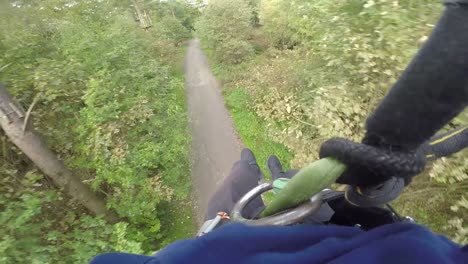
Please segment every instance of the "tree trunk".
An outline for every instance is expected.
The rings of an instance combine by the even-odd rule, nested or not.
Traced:
[[[35,130],[25,128],[24,119],[24,110],[17,104],[13,100],[6,90],[4,86],[0,84],[0,125],[3,129],[11,141],[45,174],[52,179],[54,183],[67,194],[78,201],[96,215],[103,216],[110,223],[116,223],[118,219],[117,215],[113,212],[107,209],[104,200],[96,194],[78,178],[74,176],[48,147],[34,131]]]

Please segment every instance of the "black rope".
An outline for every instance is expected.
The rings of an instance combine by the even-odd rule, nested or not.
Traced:
[[[426,161],[424,154],[418,151],[412,152],[402,152],[379,148],[364,144],[356,143],[346,139],[338,138],[333,138],[322,144],[320,151],[320,158],[333,157],[348,165],[348,170],[336,181],[339,183],[348,184],[356,186],[365,187],[374,186],[382,183],[394,177],[403,178],[406,185],[410,182],[412,177],[418,174],[424,169]]]

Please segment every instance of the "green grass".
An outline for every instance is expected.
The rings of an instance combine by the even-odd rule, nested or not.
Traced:
[[[162,213],[164,217],[161,217],[161,226],[162,234],[164,238],[157,247],[162,248],[173,242],[177,240],[190,238],[195,236],[196,230],[196,222],[195,222],[191,196],[189,195],[187,199],[183,200],[174,201],[170,203],[165,204],[162,209]]]
[[[289,169],[290,165],[290,161],[293,157],[286,147],[279,143],[273,141],[268,135],[268,127],[266,121],[257,115],[251,107],[252,99],[250,95],[244,90],[240,88],[236,88],[236,89],[225,92],[225,101],[234,121],[237,131],[246,147],[250,148],[254,153],[257,159],[259,165],[267,178],[269,178],[267,171],[266,162],[269,156],[274,154],[282,161],[284,170]]]

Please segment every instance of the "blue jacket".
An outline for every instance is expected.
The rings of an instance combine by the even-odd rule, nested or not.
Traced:
[[[468,263],[468,246],[462,247],[439,235],[433,233],[424,227],[416,224],[402,223],[382,226],[366,232],[354,227],[336,226],[323,226],[303,225],[284,227],[252,227],[239,224],[229,224],[202,237],[178,241],[166,247],[153,256],[146,256],[118,253],[110,253],[101,255],[92,260],[91,264],[119,264],[200,263],[267,263],[271,264],[278,263],[387,263],[391,264],[410,263],[438,263]]]

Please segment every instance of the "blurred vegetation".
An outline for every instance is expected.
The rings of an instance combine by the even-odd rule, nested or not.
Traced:
[[[241,62],[250,56],[253,52],[252,45],[247,41],[252,21],[253,9],[247,0],[232,0],[228,1],[222,0],[211,0],[201,16],[195,25],[197,34],[203,41],[205,47],[212,50],[214,58],[220,62],[228,64],[236,64]]]
[[[180,72],[184,49],[179,47],[190,35],[199,9],[185,1],[136,1],[152,17],[153,27],[146,31],[140,28],[134,18],[134,9],[130,1],[77,1],[51,0],[37,1],[18,0],[0,2],[0,80],[26,110],[37,99],[32,115],[34,128],[73,172],[96,191],[106,197],[108,207],[118,213],[123,221],[112,226],[99,218],[93,216],[80,205],[56,189],[48,178],[40,173],[31,162],[10,143],[0,130],[0,263],[21,263],[28,259],[30,263],[86,263],[96,254],[108,251],[122,251],[136,253],[150,253],[176,239],[189,236],[194,230],[190,201],[189,136],[187,132],[186,108],[183,77]]]
[[[301,167],[318,158],[318,149],[322,142],[331,137],[345,137],[359,142],[364,134],[364,121],[393,84],[416,52],[428,37],[443,9],[439,1],[407,0],[392,1],[384,0],[309,1],[305,0],[264,0],[259,2],[242,0],[222,4],[213,0],[215,7],[208,6],[201,18],[202,24],[216,25],[216,32],[228,32],[232,25],[226,22],[226,17],[213,15],[211,10],[221,8],[237,10],[250,4],[254,13],[258,11],[259,25],[250,25],[247,34],[245,27],[248,23],[243,19],[242,39],[254,48],[254,53],[244,57],[238,57],[233,61],[219,59],[217,52],[211,52],[216,72],[224,84],[227,103],[231,110],[242,138],[266,139],[283,144],[294,155],[290,161],[292,167]],[[466,242],[468,231],[468,206],[466,199],[468,166],[466,150],[452,157],[440,160],[430,165],[427,172],[419,176],[396,203],[396,207],[404,214],[412,215],[420,223],[428,225],[431,229],[448,235],[459,242]],[[238,37],[227,34],[211,34],[215,39],[207,36],[202,25],[199,35],[208,51],[213,50],[217,44],[229,42]],[[466,112],[448,124],[447,129],[468,124],[468,116]],[[257,124],[248,124],[235,118],[237,109],[245,111],[244,116],[257,116],[251,120]],[[241,128],[260,124],[265,128],[252,130]],[[246,100],[234,100],[239,94],[246,95]],[[255,143],[245,143],[249,148]]]

